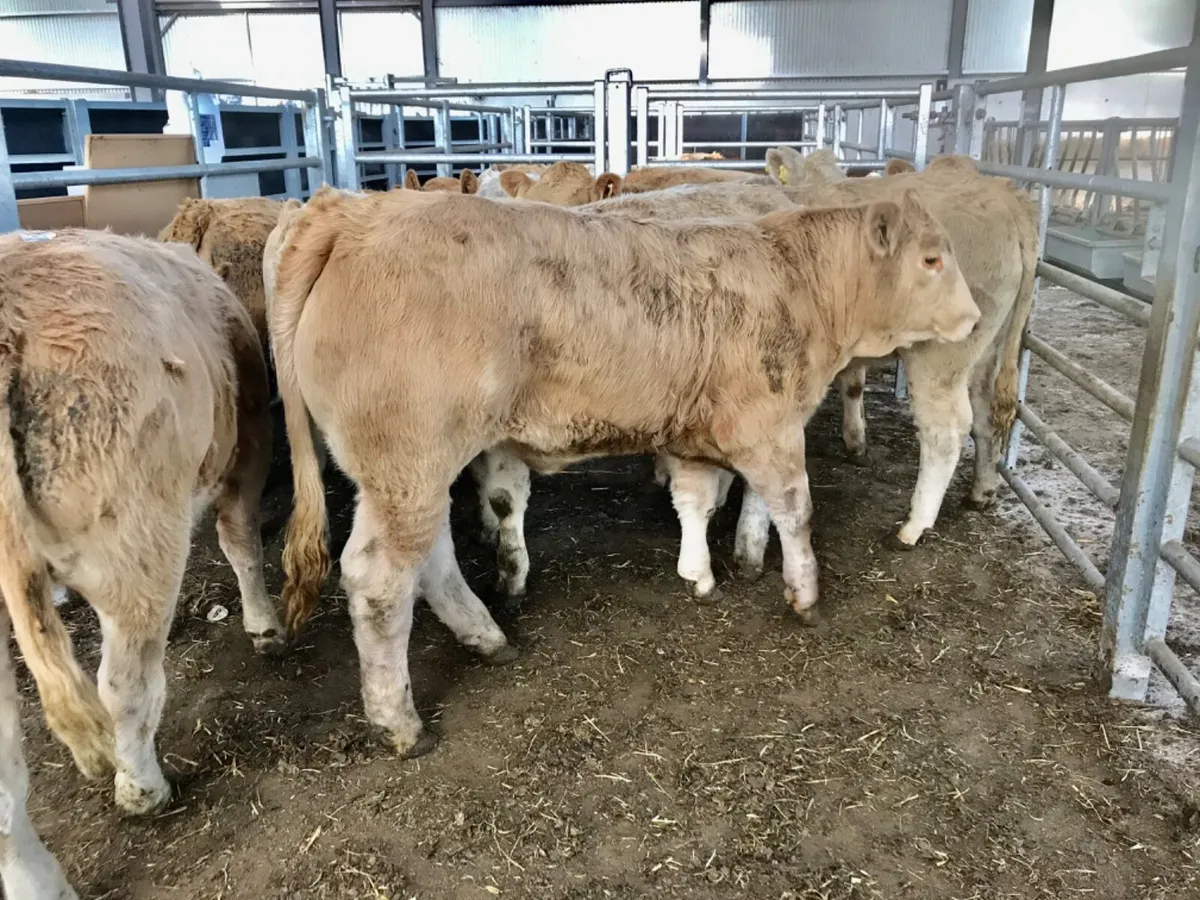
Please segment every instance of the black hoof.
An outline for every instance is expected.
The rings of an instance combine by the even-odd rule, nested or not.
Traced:
[[[519,658],[520,654],[519,649],[514,645],[510,643],[506,643],[498,649],[489,654],[481,655],[481,659],[487,664],[493,666],[499,666],[506,665],[513,662]]]
[[[914,544],[905,544],[894,532],[890,532],[885,535],[882,542],[884,547],[889,550],[899,552],[906,552],[911,551],[920,546],[924,539],[924,535]]]
[[[419,758],[433,751],[437,746],[439,742],[439,737],[433,732],[428,729],[423,729],[421,733],[417,739],[409,749],[398,752],[399,757],[406,760]]]
[[[744,560],[737,560],[737,570],[739,578],[744,581],[750,583],[758,581],[762,576],[764,571],[763,567]]]
[[[866,448],[861,449],[858,453],[847,451],[847,458],[850,463],[858,467],[867,467],[870,463],[870,456]]]
[[[693,584],[692,595],[695,602],[700,605],[710,605],[724,600],[724,595],[720,588],[715,586],[706,595],[700,595],[695,592]]]
[[[982,512],[987,510],[993,506],[995,499],[995,493],[989,493],[983,500],[978,500],[968,494],[963,500],[963,505],[966,509],[978,512]]]
[[[800,610],[792,609],[800,624],[809,628],[814,628],[819,626],[824,622],[818,606],[813,606],[806,609]]]

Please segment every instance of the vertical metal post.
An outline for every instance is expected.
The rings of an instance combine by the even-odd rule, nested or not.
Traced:
[[[166,75],[166,70],[157,13],[153,0],[116,0],[127,71],[136,73]],[[152,100],[157,101],[162,99],[163,92],[157,89],[131,88],[129,93],[134,101]]]
[[[350,97],[350,89],[347,83],[339,83],[331,97],[334,116],[336,139],[336,183],[338,187],[348,190],[361,190],[356,159],[356,130],[353,114],[354,104]]]
[[[948,81],[952,84],[963,77],[963,64],[967,24],[968,0],[953,0],[952,5],[947,60]]]
[[[841,104],[835,104],[834,109],[832,144],[832,148],[835,155],[838,159],[842,159],[842,152],[841,148],[843,137],[843,110]]]
[[[86,136],[91,133],[90,114],[86,100],[76,99],[67,99],[64,111],[64,122],[66,146],[75,158],[75,165],[82,166],[84,162]]]
[[[594,168],[597,177],[607,170],[606,141],[607,137],[606,104],[607,89],[605,81],[599,80],[594,82],[593,89],[594,108],[595,156]]]
[[[882,99],[880,102],[878,132],[876,157],[881,160],[886,159],[887,143],[887,139],[889,134],[888,123],[888,103],[886,99]]]
[[[489,114],[487,118],[487,143],[495,144],[499,142],[499,121],[497,116]]]
[[[304,133],[305,153],[309,156],[320,156],[322,160],[321,169],[307,169],[308,186],[311,194],[319,184],[335,184],[334,162],[327,123],[329,110],[326,101],[326,92],[318,89],[315,103],[306,104],[304,112]]]
[[[960,84],[955,87],[952,103],[953,117],[952,153],[968,155],[973,142],[973,131],[976,127],[976,96],[972,84]]]
[[[699,57],[699,82],[706,85],[709,80],[710,25],[711,21],[711,0],[700,0],[699,4],[700,34]]]
[[[686,117],[684,104],[680,103],[677,107],[676,114],[676,128],[675,132],[676,142],[672,150],[672,158],[680,159],[684,151],[684,133]]]
[[[443,100],[440,106],[435,112],[434,124],[435,138],[435,143],[441,153],[448,154],[452,150],[451,119],[448,101]],[[438,177],[451,177],[453,168],[451,163],[438,163],[436,169]]]
[[[818,151],[824,147],[825,143],[826,121],[826,108],[823,100],[818,104],[817,113],[817,119],[815,135],[816,149]]]
[[[1110,668],[1112,697],[1142,699],[1147,688],[1151,664],[1144,650],[1145,639],[1163,636],[1173,594],[1174,570],[1158,561],[1163,543],[1183,537],[1193,476],[1191,468],[1176,458],[1182,423],[1194,428],[1199,387],[1194,370],[1200,311],[1200,47],[1194,35],[1186,77],[1171,180],[1178,189],[1168,204],[1164,241],[1156,279],[1156,294],[1149,321],[1135,413],[1110,556],[1101,646]]]
[[[1118,160],[1121,128],[1121,121],[1118,117],[1105,120],[1101,145],[1100,160],[1096,171],[1103,175],[1119,176]],[[1094,224],[1104,214],[1108,201],[1108,196],[1094,191],[1091,200],[1091,220]],[[1157,264],[1157,252],[1152,264]],[[1118,204],[1120,198],[1113,198]],[[1132,139],[1136,141],[1136,132]]]
[[[928,155],[928,142],[932,100],[933,84],[927,83],[920,85],[917,115],[915,124],[913,149],[914,157],[914,165],[917,171],[922,171],[926,166]]]
[[[335,0],[318,0],[317,8],[325,72],[328,77],[341,78],[343,73],[340,46],[338,19],[338,13]]]
[[[439,73],[439,67],[435,4],[434,0],[421,0],[421,10],[420,15],[422,30],[423,69],[427,87],[431,86],[437,78]]]
[[[388,106],[382,121],[382,140],[385,150],[392,151],[402,148],[398,135],[399,128],[398,123],[400,110],[394,106]],[[403,175],[400,171],[400,164],[390,163],[384,166],[386,177],[387,190],[390,190],[403,183]]]
[[[1032,16],[1030,40],[1027,53],[1026,74],[1040,74],[1045,72],[1047,67],[1049,43],[1053,14],[1054,0],[1034,0]],[[1018,129],[1016,166],[1030,166],[1037,142],[1037,124],[1040,120],[1043,101],[1043,89],[1037,88],[1023,92]]]
[[[629,148],[630,96],[632,77],[631,71],[623,69],[607,72],[608,171],[623,177],[629,173]]]
[[[299,155],[298,139],[296,127],[296,108],[290,104],[280,107],[279,126],[282,146],[287,159],[296,159]],[[299,169],[285,169],[284,174],[285,192],[289,198],[299,199],[301,195],[301,173]]]
[[[509,110],[500,116],[499,120],[501,141],[509,145],[509,152],[520,153],[524,152],[519,145],[519,137],[516,127],[516,108],[509,108]]]
[[[679,112],[679,106],[677,101],[664,101],[663,106],[666,129],[664,133],[660,133],[660,157],[666,159],[674,158],[677,152],[679,123],[680,119]]]
[[[636,86],[634,90],[634,100],[636,111],[636,131],[637,135],[636,156],[636,166],[641,167],[647,166],[649,157],[648,110],[649,105],[648,96],[648,88],[644,86]]]
[[[196,95],[190,91],[184,94],[191,134],[193,138],[195,156],[197,164],[205,164],[205,158],[202,119]],[[200,177],[199,181],[201,198],[207,198],[209,194],[209,179],[206,175]]]
[[[857,120],[855,138],[855,143],[861,147],[863,140],[863,133],[865,114],[865,109],[860,107],[857,111]],[[862,159],[862,150],[855,150],[855,160]]]
[[[740,149],[740,158],[745,161],[747,150],[745,144],[748,139],[748,113],[744,112],[741,115],[740,141],[744,144]]]
[[[1063,85],[1052,88],[1050,117],[1043,166],[1043,170],[1052,170],[1056,163],[1059,145],[1066,89]],[[1039,207],[1038,260],[1043,257],[1047,231],[1053,206],[1053,191],[1049,186],[1041,185],[1040,190]],[[1004,458],[1005,465],[1012,470],[1017,465],[1023,428],[1023,424],[1018,418],[1013,424]],[[1029,349],[1023,346],[1020,354],[1017,398],[1018,404],[1023,403],[1027,389],[1031,356]],[[1034,281],[1034,301],[1035,307],[1040,288],[1040,276]]]
[[[12,180],[12,175],[4,127],[2,110],[0,113],[0,233],[18,230],[20,226],[17,201]]]
[[[532,146],[533,138],[533,117],[530,105],[525,105],[522,110],[522,139],[524,147],[524,151],[530,153],[534,153],[538,150]]]
[[[657,112],[658,124],[656,151],[655,157],[658,159],[666,158],[667,154],[666,147],[667,122],[666,107],[665,103],[660,102]]]

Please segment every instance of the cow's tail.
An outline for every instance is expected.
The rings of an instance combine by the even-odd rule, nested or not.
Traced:
[[[289,635],[294,636],[314,611],[324,579],[330,570],[330,557],[326,539],[326,506],[321,467],[317,454],[311,419],[295,372],[294,345],[296,331],[311,289],[323,271],[336,241],[337,230],[315,222],[322,208],[338,201],[334,195],[321,192],[303,209],[281,215],[281,252],[269,322],[279,391],[284,407],[286,428],[290,446],[294,486],[293,510],[286,531],[282,560],[285,576],[282,598]]]
[[[1007,323],[1007,331],[1003,334],[995,382],[991,416],[992,433],[998,447],[1006,446],[1017,413],[1020,351],[1024,332],[1032,309],[1038,259],[1037,238],[1037,220],[1032,202],[1024,194],[1015,197],[1020,208],[1016,215],[1021,261],[1021,276],[1017,295]]]
[[[36,681],[46,720],[52,731],[69,747],[81,772],[90,779],[104,777],[116,768],[112,719],[103,704],[95,683],[82,671],[74,655],[71,638],[53,602],[51,577],[46,562],[32,541],[33,523],[17,462],[24,454],[24,430],[14,420],[10,398],[20,395],[20,336],[7,322],[0,323],[0,383],[6,387],[0,393],[0,585],[21,652]],[[6,624],[0,620],[0,640],[8,640]],[[0,307],[5,306],[3,282],[0,278]]]

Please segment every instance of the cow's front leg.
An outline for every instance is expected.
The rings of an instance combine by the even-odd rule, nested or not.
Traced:
[[[708,523],[717,507],[721,492],[721,469],[708,464],[667,456],[665,460],[668,469],[671,495],[681,526],[681,544],[677,567],[678,575],[690,584],[693,595],[699,598],[707,597],[715,587],[707,538]]]
[[[805,464],[803,426],[797,422],[781,430],[777,443],[758,449],[738,464],[752,491],[759,496],[780,536],[786,599],[805,624],[816,624],[819,618],[816,608],[818,597],[818,567],[811,543],[812,504]]]
[[[934,525],[960,456],[962,446],[972,419],[972,413],[966,373],[948,385],[932,372],[926,377],[926,369],[920,357],[914,354],[909,365],[911,404],[920,442],[920,460],[917,484],[912,498],[909,516],[897,535],[897,541],[902,549],[913,548],[925,532]]]

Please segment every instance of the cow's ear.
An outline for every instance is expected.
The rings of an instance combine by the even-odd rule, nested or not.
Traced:
[[[461,192],[465,194],[475,194],[478,190],[478,179],[472,169],[464,169],[460,174],[459,180]]]
[[[877,256],[884,257],[894,255],[898,247],[902,213],[899,205],[891,201],[880,201],[869,205],[864,220],[865,235],[868,245]]]
[[[406,174],[404,184],[405,189],[412,190],[420,190],[420,183],[417,174],[414,170],[409,169]]]
[[[911,164],[904,160],[898,159],[890,159],[886,165],[883,173],[888,176],[912,172],[915,172],[915,167]]]
[[[510,197],[519,198],[533,185],[533,181],[523,172],[507,170],[500,173],[500,181],[501,187]]]
[[[613,173],[604,173],[596,179],[593,188],[591,199],[594,201],[608,199],[616,196],[620,194],[622,185],[622,180],[620,176]]]

